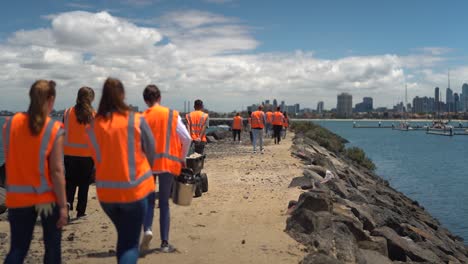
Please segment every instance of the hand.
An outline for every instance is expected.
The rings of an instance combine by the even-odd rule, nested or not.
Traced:
[[[59,220],[58,220],[56,225],[58,229],[60,229],[67,224],[68,220],[68,211],[66,207],[61,207],[59,213]]]
[[[198,138],[194,140],[197,142],[201,142],[201,138]]]

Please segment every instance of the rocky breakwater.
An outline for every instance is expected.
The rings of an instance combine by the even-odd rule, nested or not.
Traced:
[[[374,174],[372,162],[356,149],[346,150],[342,139],[332,133],[314,125],[297,125],[292,154],[303,160],[304,166],[303,176],[294,179],[289,187],[299,187],[305,190],[296,201],[290,201],[290,216],[287,221],[286,231],[290,236],[307,246],[308,253],[301,263],[367,263],[371,264],[398,263],[468,263],[468,251],[461,238],[454,236],[416,202],[390,187],[388,182]]]

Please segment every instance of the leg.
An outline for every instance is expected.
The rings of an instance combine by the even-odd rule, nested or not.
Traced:
[[[263,135],[262,130],[259,130],[259,139],[260,151],[263,151]]]
[[[238,132],[238,140],[240,143],[241,139],[241,130],[238,130],[237,134]]]
[[[253,141],[253,135],[252,131],[249,131],[249,133],[251,144]]]
[[[118,263],[137,263],[139,252],[138,247],[141,229],[143,222],[144,215],[147,209],[147,196],[145,198],[136,202],[125,204],[105,203],[101,203],[101,205],[106,214],[110,217],[117,230],[118,235],[117,246],[117,257]]]
[[[56,224],[59,218],[59,207],[55,206],[52,214],[47,217],[41,214],[41,219],[43,231],[43,235],[45,250],[44,263],[61,263],[61,238],[62,230],[57,228]]]
[[[236,130],[234,129],[232,129],[233,141],[237,140],[236,139]]]
[[[259,132],[262,133],[264,132],[258,129],[252,129],[253,139],[252,143],[253,147],[253,151],[256,151],[256,142],[259,135]]]
[[[154,215],[154,211],[155,205],[156,193],[154,192],[152,192],[148,195],[147,200],[147,208],[143,222],[143,231],[152,231],[152,227]]]
[[[72,180],[67,180],[66,183],[66,190],[67,202],[70,206],[70,211],[74,210],[73,209],[74,197],[76,193],[76,189],[77,187],[73,182]]]
[[[5,264],[14,263],[23,263],[29,249],[37,216],[34,207],[29,207],[25,208],[12,208],[8,210],[8,221],[9,219],[11,233],[10,250],[5,260]]]
[[[65,175],[66,181],[66,189],[67,203],[70,204],[70,210],[73,210],[73,206],[77,185],[75,181],[75,173],[77,168],[74,166],[74,162],[75,162],[74,158],[70,156],[64,156]]]
[[[86,215],[85,214],[87,205],[89,185],[90,184],[94,166],[93,160],[90,158],[82,158],[80,165],[81,165],[80,174],[82,178],[83,179],[78,182],[79,183],[78,188],[79,186],[78,196],[77,211],[77,215],[78,217]]]
[[[161,241],[169,241],[170,218],[170,214],[169,201],[170,193],[174,177],[171,173],[163,173],[158,176],[159,178],[159,190],[160,194],[159,198],[160,216],[160,225]]]

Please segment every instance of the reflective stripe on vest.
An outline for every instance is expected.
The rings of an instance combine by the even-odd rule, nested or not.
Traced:
[[[172,130],[173,122],[174,111],[171,109],[169,109],[168,124],[166,134],[165,144],[165,148],[164,153],[156,153],[155,155],[155,159],[162,158],[166,158],[173,161],[183,162],[183,160],[178,157],[171,155],[169,150],[170,146]]]
[[[110,181],[96,180],[96,187],[100,188],[123,189],[131,188],[137,186],[145,180],[153,175],[151,170],[148,171],[140,177],[141,178],[136,179],[135,156],[135,137],[134,133],[135,129],[135,113],[130,111],[129,115],[127,127],[127,143],[128,165],[130,181],[126,182],[120,181]],[[100,163],[100,153],[99,146],[95,137],[94,132],[91,128],[88,132],[91,131],[90,139],[96,151],[96,158]],[[94,127],[94,120],[92,123],[92,127]]]
[[[93,120],[90,125],[90,127],[86,130],[88,135],[89,140],[90,140],[94,150],[97,162],[101,162],[101,155],[98,143],[96,137],[94,133],[94,120]]]
[[[68,135],[68,131],[70,131],[69,123],[69,119],[70,113],[72,108],[69,108],[65,111],[64,116],[65,134],[64,146],[69,147],[78,148],[82,148],[87,149],[89,145],[85,144],[81,144],[77,143],[69,142]]]
[[[30,193],[41,194],[52,190],[48,185],[47,180],[45,174],[45,169],[47,146],[48,146],[53,127],[56,121],[51,120],[46,124],[46,129],[44,135],[41,140],[40,146],[39,157],[40,186],[36,188],[36,187],[28,185],[7,185],[6,187],[8,192],[15,193]],[[7,129],[6,133],[7,135],[7,140],[9,140],[10,129],[12,117],[9,122],[10,124],[7,124]],[[57,137],[61,134],[57,133]]]

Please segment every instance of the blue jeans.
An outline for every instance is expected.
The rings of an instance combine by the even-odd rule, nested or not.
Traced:
[[[34,207],[26,207],[24,208],[10,208],[8,211],[8,219],[10,224],[11,236],[11,245],[10,250],[6,258],[4,263],[23,263],[29,249],[32,238],[34,228],[36,221],[38,215]],[[59,209],[56,205],[52,214],[47,217],[41,216],[41,220],[43,231],[43,239],[45,248],[44,263],[61,263],[61,236],[62,230],[57,228],[56,225],[59,218]]]
[[[263,129],[252,129],[253,135],[253,150],[256,151],[256,147],[257,139],[259,139],[259,142],[260,150],[263,150]]]
[[[131,263],[137,263],[139,255],[139,243],[142,223],[148,205],[147,204],[148,198],[146,197],[138,201],[130,203],[100,203],[104,211],[110,218],[116,228],[118,234],[117,247],[116,251],[117,255],[118,263],[124,264]]]
[[[158,175],[159,181],[159,198],[160,220],[160,239],[168,241],[170,225],[170,214],[169,201],[171,189],[174,177],[174,175],[169,173],[162,173]],[[153,193],[148,196],[148,208],[145,217],[143,226],[145,231],[152,230],[152,226],[154,214],[155,200],[155,194]]]

